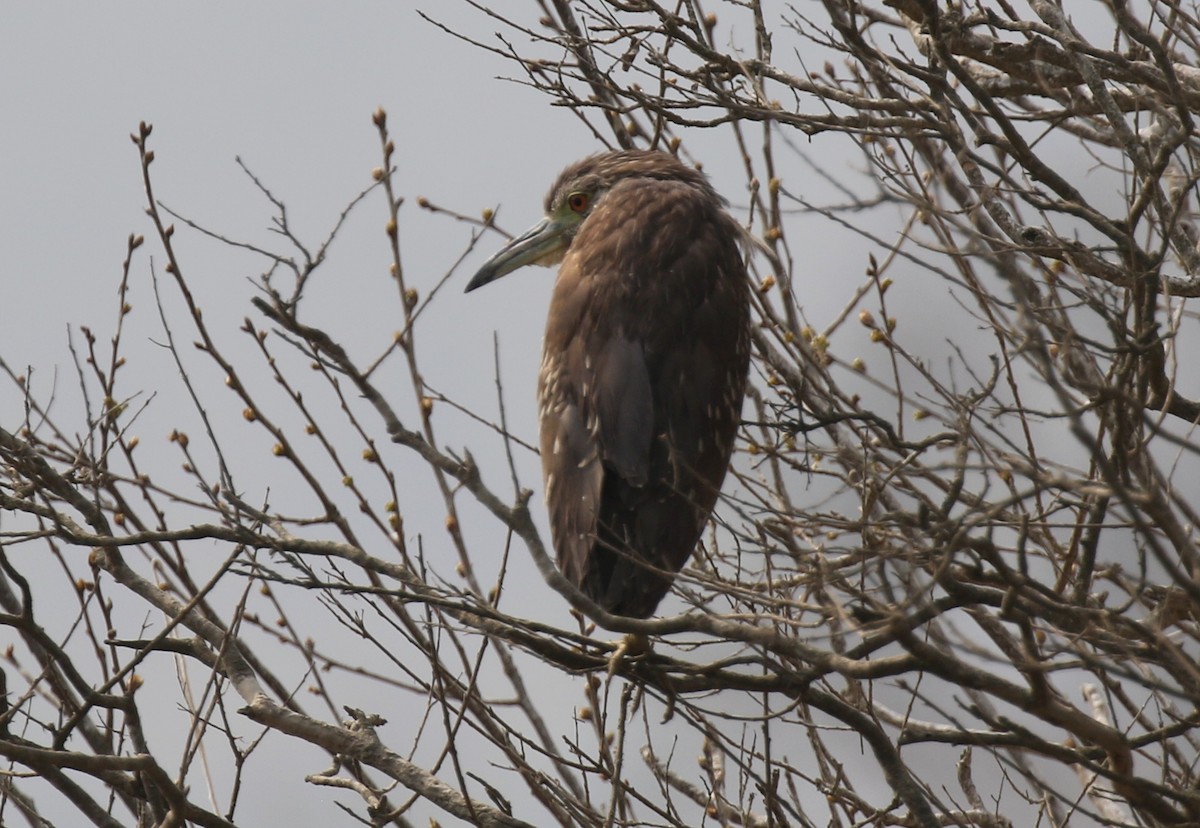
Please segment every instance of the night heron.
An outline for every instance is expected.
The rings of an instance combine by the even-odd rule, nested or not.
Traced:
[[[614,615],[649,618],[697,544],[725,477],[739,420],[749,362],[750,289],[744,260],[741,230],[703,174],[663,152],[634,150],[597,154],[565,168],[546,198],[546,217],[490,258],[467,286],[468,292],[527,264],[561,265],[549,310],[539,382],[540,446],[551,527],[560,571],[597,604]]]

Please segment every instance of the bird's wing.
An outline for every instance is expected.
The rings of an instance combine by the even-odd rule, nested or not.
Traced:
[[[631,486],[640,487],[646,483],[649,469],[651,445],[655,430],[653,392],[642,344],[617,335],[597,344],[591,381],[595,383],[594,394],[595,416],[597,420],[596,437],[602,459]]]
[[[578,403],[561,397],[553,405],[554,413],[550,416],[543,416],[541,423],[541,449],[546,482],[545,494],[553,527],[553,533],[560,550],[559,563],[565,574],[579,584],[586,550],[590,545],[595,530],[603,480],[603,467]],[[571,550],[564,559],[562,550]]]
[[[612,329],[603,315],[597,316],[594,298],[582,280],[559,282],[555,300],[558,313],[551,316],[539,387],[541,411],[541,448],[548,506],[561,570],[572,581],[587,588],[599,563],[592,555],[599,536],[606,535],[628,518],[612,514],[614,507],[626,512],[639,500],[652,472],[656,425],[652,383],[643,344]],[[593,596],[609,607],[611,601],[593,592]]]

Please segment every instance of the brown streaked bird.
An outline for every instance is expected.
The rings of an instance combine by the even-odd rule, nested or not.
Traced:
[[[551,528],[560,571],[598,605],[615,615],[649,618],[697,544],[725,477],[739,421],[749,362],[750,291],[741,242],[743,233],[703,174],[663,152],[634,150],[596,154],[564,169],[546,198],[546,217],[489,259],[466,287],[469,292],[527,264],[561,264],[549,311],[539,383],[540,445]]]

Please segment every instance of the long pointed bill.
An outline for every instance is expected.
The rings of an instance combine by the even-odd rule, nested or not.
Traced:
[[[488,259],[467,285],[465,292],[469,292],[501,277],[528,264],[552,265],[561,260],[566,244],[564,237],[566,225],[547,217],[514,239]]]

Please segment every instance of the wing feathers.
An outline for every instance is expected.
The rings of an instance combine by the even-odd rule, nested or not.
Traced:
[[[597,418],[599,451],[603,460],[631,486],[640,487],[646,483],[650,459],[650,450],[655,428],[652,389],[642,346],[619,336],[609,339],[598,347],[594,374],[591,380],[594,384],[595,414]]]

